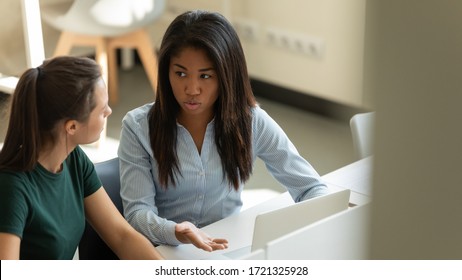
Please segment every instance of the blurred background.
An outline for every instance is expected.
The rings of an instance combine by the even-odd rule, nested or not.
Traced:
[[[161,16],[150,24],[146,25],[153,51],[157,48],[167,25],[181,12],[192,9],[206,9],[220,12],[230,20],[240,35],[245,52],[255,94],[262,106],[284,129],[304,157],[323,175],[355,160],[348,120],[357,112],[376,111],[374,146],[372,222],[370,240],[371,259],[462,259],[462,226],[460,222],[462,193],[460,174],[462,166],[462,132],[460,128],[462,96],[462,15],[462,2],[455,0],[424,1],[416,0],[322,0],[232,0],[167,0]],[[1,0],[0,5],[0,74],[7,76],[19,76],[27,66],[20,0]],[[108,122],[107,136],[117,142],[121,119],[128,110],[153,100],[154,93],[139,58],[135,53],[133,66],[123,67],[125,54],[120,56],[118,90],[119,101],[111,105],[114,111]],[[61,31],[42,21],[45,57],[50,57],[55,51]],[[247,187],[282,189],[265,171],[261,163],[257,163],[255,175]],[[75,55],[95,55],[95,50],[80,47],[70,50]],[[66,0],[40,0],[40,6],[74,2]],[[0,94],[0,108],[6,108],[10,94]],[[0,132],[6,128],[6,113],[3,109]],[[109,17],[103,10],[99,18],[104,21]]]

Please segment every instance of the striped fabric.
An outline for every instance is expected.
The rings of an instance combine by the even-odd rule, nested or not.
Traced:
[[[177,153],[179,158],[181,174],[177,176],[177,186],[169,186],[167,192],[159,187],[157,165],[151,150],[148,131],[147,115],[152,105],[152,102],[129,112],[123,120],[118,156],[120,160],[121,178],[121,194],[124,205],[124,215],[131,225],[146,236],[155,244],[164,244],[177,245],[181,243],[175,238],[174,229],[177,222],[190,221],[198,227],[202,227],[228,216],[238,211],[242,205],[240,197],[244,185],[236,192],[224,177],[219,156],[214,140],[214,120],[208,124],[201,153],[198,152],[190,134],[183,126],[177,124],[178,134]],[[296,202],[327,193],[327,188],[318,174],[308,162],[300,156],[297,150],[277,123],[260,107],[256,107],[252,110],[253,116],[253,162],[258,157],[264,161],[269,171],[289,192]]]

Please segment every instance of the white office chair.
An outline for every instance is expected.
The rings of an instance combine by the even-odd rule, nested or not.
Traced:
[[[353,116],[350,120],[350,125],[355,153],[358,159],[364,158],[373,154],[373,136],[374,132],[375,112],[370,112],[366,113],[360,113]]]
[[[128,0],[76,0],[72,1],[63,1],[52,4],[41,6],[42,17],[44,21],[62,32],[53,56],[69,54],[73,46],[90,46],[96,49],[96,61],[101,65],[104,76],[108,84],[108,89],[111,103],[118,102],[117,80],[117,71],[116,48],[136,48],[153,89],[155,91],[157,83],[157,60],[152,43],[145,27],[160,17],[165,9],[165,0],[140,0],[136,1]]]

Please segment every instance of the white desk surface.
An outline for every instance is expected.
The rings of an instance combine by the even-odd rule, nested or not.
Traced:
[[[287,191],[277,196],[255,206],[202,228],[206,233],[215,238],[224,238],[228,240],[229,244],[229,249],[212,252],[206,252],[190,244],[186,244],[177,246],[168,246],[162,245],[157,247],[158,251],[167,259],[204,259],[217,258],[217,256],[232,250],[248,246],[252,244],[253,230],[256,216],[260,213],[281,208],[295,203]],[[370,157],[362,160],[358,161],[323,176],[331,192],[338,191],[347,188],[351,189],[350,203],[358,205],[364,204],[370,201],[370,197],[366,196],[365,192],[370,194],[370,188],[371,168],[372,162]],[[345,180],[345,184],[341,183]]]
[[[285,192],[274,198],[268,200],[253,207],[247,209],[237,214],[233,215],[202,228],[202,230],[211,236],[217,238],[224,238],[228,240],[229,244],[229,249],[212,252],[207,252],[197,248],[191,244],[187,244],[176,246],[158,246],[157,249],[166,259],[208,259],[214,254],[218,254],[220,255],[229,251],[245,247],[251,245],[252,241],[255,218],[259,213],[281,208],[294,203],[288,192]]]
[[[354,192],[358,193],[363,194],[370,197],[372,196],[372,186],[371,188],[372,172],[373,158],[370,156],[357,161],[322,176],[325,182],[345,188],[348,188]]]

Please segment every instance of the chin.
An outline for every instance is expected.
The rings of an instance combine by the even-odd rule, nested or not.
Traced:
[[[85,145],[92,144],[93,144],[101,139],[100,138],[99,135],[97,138],[89,141],[85,143],[81,143]]]

